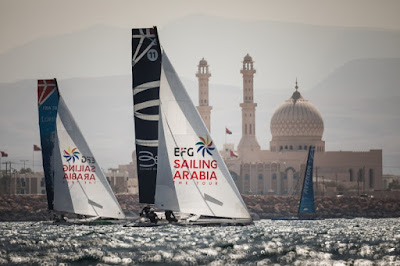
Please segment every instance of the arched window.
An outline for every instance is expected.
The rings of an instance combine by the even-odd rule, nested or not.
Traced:
[[[238,179],[238,175],[236,173],[232,172],[230,172],[231,175],[234,181],[237,181]]]

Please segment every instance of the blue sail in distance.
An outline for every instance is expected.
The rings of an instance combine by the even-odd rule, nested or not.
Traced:
[[[313,188],[313,178],[312,180],[313,172],[313,166],[315,147],[311,146],[309,150],[307,161],[304,181],[302,190],[300,203],[299,210],[299,214],[308,214],[315,213],[314,193]]]

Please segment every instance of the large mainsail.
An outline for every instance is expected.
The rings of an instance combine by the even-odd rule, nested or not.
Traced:
[[[299,212],[298,210],[299,215],[304,214],[311,214],[315,213],[314,195],[313,186],[313,181],[312,177],[313,173],[313,166],[315,147],[311,146],[309,150],[308,155],[306,167],[304,180],[301,195],[300,203],[299,208]]]
[[[78,127],[65,103],[59,93],[56,79],[52,80],[38,80],[38,98],[39,122],[42,150],[43,166],[45,175],[46,189],[49,209],[54,210],[85,215],[112,218],[125,218],[124,214],[109,185],[107,180],[96,161]]]
[[[139,189],[139,202],[153,204],[154,202],[157,171],[158,145],[159,100],[160,75],[161,71],[161,50],[158,40],[156,27],[152,28],[132,29],[132,65],[134,113],[137,169]]]

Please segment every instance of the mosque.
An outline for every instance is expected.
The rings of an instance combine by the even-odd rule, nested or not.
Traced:
[[[240,72],[243,76],[243,101],[240,105],[242,112],[242,137],[236,150],[233,144],[225,144],[221,153],[239,190],[243,194],[293,195],[301,190],[301,185],[306,162],[307,153],[309,146],[315,146],[314,175],[315,194],[320,195],[332,195],[343,194],[354,195],[371,194],[376,190],[383,190],[382,173],[382,150],[373,150],[361,152],[355,151],[325,151],[325,142],[322,138],[324,130],[324,121],[318,109],[301,95],[296,81],[295,90],[289,99],[282,103],[275,111],[271,119],[270,126],[272,137],[270,141],[270,150],[261,150],[255,134],[255,119],[257,103],[253,102],[254,89],[253,82],[255,71],[252,58],[248,53],[244,58],[242,68]],[[198,110],[209,130],[210,130],[211,112],[212,108],[209,104],[209,79],[211,75],[207,61],[203,59],[199,62],[197,75],[199,83],[199,103]]]

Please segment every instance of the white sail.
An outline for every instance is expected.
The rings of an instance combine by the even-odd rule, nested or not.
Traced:
[[[162,54],[162,67],[160,83],[160,111],[159,134],[158,162],[155,201],[156,207],[168,210],[201,215],[234,218],[250,218],[247,208],[223,160],[215,146],[205,125],[165,53]]]
[[[55,210],[91,216],[96,216],[121,219],[126,218],[109,185],[107,180],[96,161],[65,103],[59,93],[55,81],[48,80],[46,84],[51,84],[53,91],[49,93],[48,99],[43,101],[39,101],[40,122],[45,173],[48,192],[49,202],[49,208]],[[45,90],[42,80],[39,86],[39,94],[45,95]],[[52,117],[45,112],[51,109],[53,112]]]

